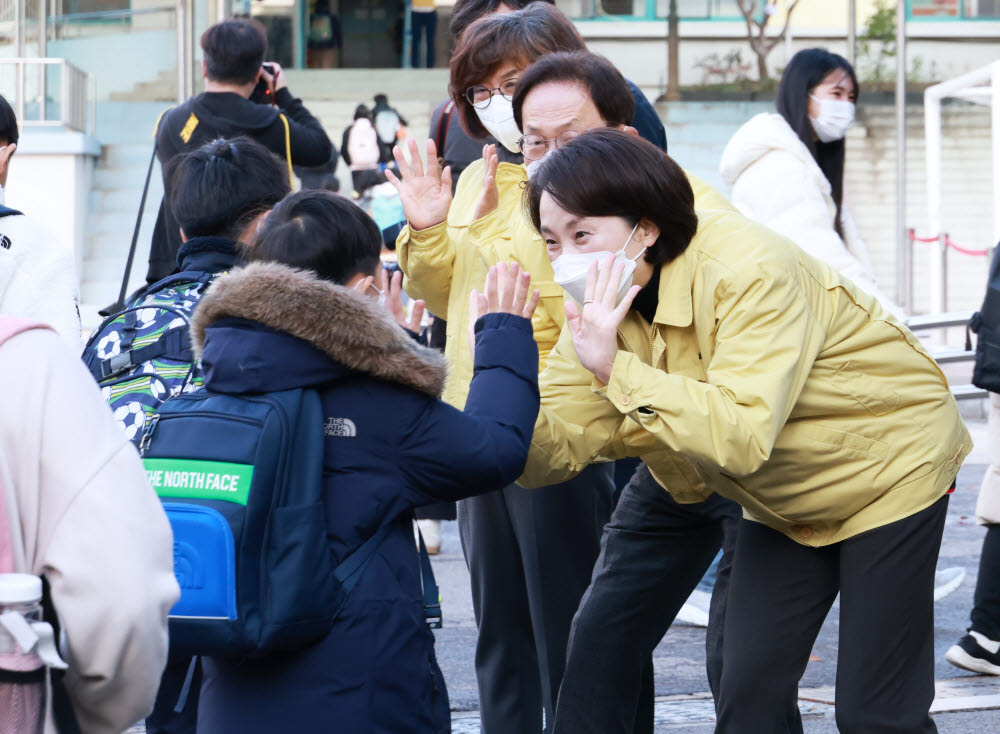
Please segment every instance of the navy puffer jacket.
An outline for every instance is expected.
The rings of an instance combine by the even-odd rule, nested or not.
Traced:
[[[320,388],[325,418],[325,508],[330,551],[338,563],[384,525],[393,526],[327,637],[305,650],[240,665],[206,658],[197,729],[204,734],[337,731],[355,734],[441,733],[450,731],[449,702],[423,611],[419,568],[411,521],[412,508],[442,500],[455,500],[501,488],[515,480],[524,467],[538,407],[538,354],[528,319],[494,313],[479,320],[474,379],[464,413],[438,400],[447,373],[440,355],[415,343],[373,300],[302,271],[275,264],[255,264],[220,277],[200,302],[192,327],[193,345],[201,351],[207,388],[223,393],[257,393],[309,386]]]

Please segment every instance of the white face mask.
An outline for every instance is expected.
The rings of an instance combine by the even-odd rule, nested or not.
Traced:
[[[821,142],[827,143],[843,139],[855,118],[855,104],[848,101],[828,99],[821,99],[810,95],[810,98],[817,102],[819,106],[819,116],[815,118],[808,118],[817,136]]]
[[[631,286],[637,261],[647,248],[643,248],[634,258],[627,258],[625,252],[638,226],[637,222],[622,248],[615,253],[604,251],[562,255],[553,262],[554,279],[581,307],[585,299],[587,274],[591,264],[595,261],[599,264],[613,254],[616,263],[621,262],[625,266],[616,298],[616,305],[622,301]]]
[[[521,133],[514,120],[512,102],[500,94],[496,94],[491,99],[489,106],[484,109],[474,108],[478,118],[489,133],[508,150],[513,153],[520,153],[517,141],[521,138]]]

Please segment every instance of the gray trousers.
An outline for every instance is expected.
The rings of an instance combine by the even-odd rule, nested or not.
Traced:
[[[533,490],[512,487],[460,501],[458,513],[460,536],[471,579],[473,606],[479,633],[475,658],[483,734],[535,734],[552,731],[557,696],[563,673],[571,621],[590,579],[599,552],[602,529],[611,514],[614,489],[612,464],[594,465],[566,483]]]

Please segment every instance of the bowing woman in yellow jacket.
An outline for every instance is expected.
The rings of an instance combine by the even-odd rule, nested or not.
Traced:
[[[841,596],[836,718],[841,732],[936,732],[928,711],[933,698],[933,579],[950,489],[971,442],[942,373],[914,336],[873,298],[786,239],[730,210],[698,210],[685,174],[663,152],[641,140],[611,129],[582,134],[548,155],[528,186],[530,216],[543,236],[557,276],[569,294],[564,331],[541,376],[542,406],[523,483],[528,486],[567,476],[596,459],[639,454],[669,491],[674,485],[680,455],[698,469],[690,488],[716,491],[744,505],[726,613],[717,732],[801,732],[795,696],[814,639],[838,592]]]

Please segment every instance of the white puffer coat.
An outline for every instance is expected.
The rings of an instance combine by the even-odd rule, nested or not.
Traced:
[[[832,226],[836,215],[836,206],[831,193],[831,185],[808,150],[785,119],[780,114],[759,114],[743,125],[728,142],[720,163],[720,172],[725,181],[733,186],[731,201],[743,214],[792,240],[808,253],[821,260],[874,296],[898,317],[903,318],[902,311],[876,284],[870,254],[845,206],[841,209],[841,225],[843,240]]]

